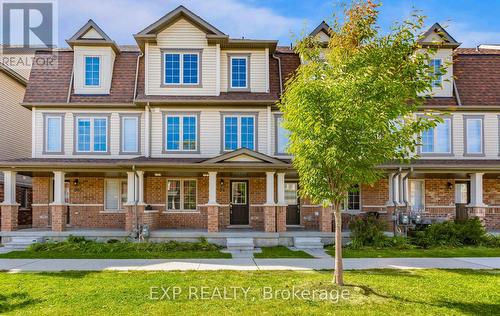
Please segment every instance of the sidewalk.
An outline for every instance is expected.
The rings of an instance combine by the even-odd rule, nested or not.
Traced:
[[[200,271],[209,270],[322,270],[334,268],[333,258],[307,259],[268,259],[235,258],[231,259],[156,259],[152,260],[140,259],[127,259],[123,260],[109,259],[0,259],[0,271],[15,272],[35,272],[80,271],[124,271],[128,270],[143,271],[175,271],[196,270]],[[363,258],[359,259],[344,259],[344,269],[349,270],[380,269],[422,269],[429,268],[452,269],[500,269],[500,258]]]

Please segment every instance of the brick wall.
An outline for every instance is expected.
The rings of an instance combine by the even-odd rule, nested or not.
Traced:
[[[361,206],[363,211],[378,211],[385,210],[380,207],[385,206],[389,198],[389,182],[387,178],[384,178],[372,185],[362,185],[360,190],[361,194]]]

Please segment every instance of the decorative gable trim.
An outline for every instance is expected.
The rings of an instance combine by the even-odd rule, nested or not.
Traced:
[[[237,150],[223,154],[219,156],[207,160],[201,163],[204,164],[230,163],[237,163],[242,162],[249,163],[265,163],[277,165],[288,165],[288,164],[280,160],[266,155],[261,153],[244,148],[242,148]]]
[[[461,44],[454,39],[439,23],[435,23],[435,24],[431,26],[428,30],[421,35],[421,39],[419,42],[422,46],[426,47],[431,46],[438,46],[444,48],[458,48]],[[433,42],[425,41],[426,38],[433,34],[433,33],[438,35],[442,40],[442,42]]]
[[[328,24],[324,21],[323,21],[308,35],[313,37],[317,35],[321,32],[323,32],[329,36],[330,36],[331,29]]]
[[[71,38],[66,41],[70,47],[74,47],[75,45],[88,46],[108,46],[112,47],[115,52],[119,54],[119,48],[117,44],[91,19],[87,23],[74,34]],[[102,38],[91,38],[85,37],[86,34],[93,30]]]

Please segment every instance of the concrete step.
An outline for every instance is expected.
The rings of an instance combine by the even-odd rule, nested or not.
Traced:
[[[28,248],[31,244],[43,242],[43,239],[38,237],[11,237],[9,241],[4,243],[4,248],[11,250],[24,250]]]
[[[298,249],[323,249],[324,246],[322,242],[320,237],[295,237],[293,238],[294,242],[294,247]]]
[[[254,243],[253,238],[241,237],[228,237],[226,241],[226,246],[228,250],[251,251],[254,250]]]

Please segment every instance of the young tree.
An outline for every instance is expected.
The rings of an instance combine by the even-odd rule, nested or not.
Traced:
[[[303,62],[295,74],[287,83],[285,92],[279,105],[284,114],[284,126],[290,133],[289,152],[294,156],[293,163],[300,176],[300,194],[309,198],[314,202],[332,206],[335,220],[335,283],[343,286],[341,212],[349,190],[360,184],[372,184],[381,178],[383,173],[377,166],[389,161],[408,161],[418,145],[420,132],[434,126],[439,117],[432,114],[423,117],[414,115],[417,109],[424,101],[423,95],[430,91],[432,78],[429,67],[429,50],[420,50],[418,39],[424,18],[415,16],[410,20],[394,25],[388,35],[380,35],[376,25],[379,5],[369,0],[357,0],[345,9],[343,23],[335,23],[331,30],[328,47],[321,46],[316,38],[304,37],[295,47]]]

